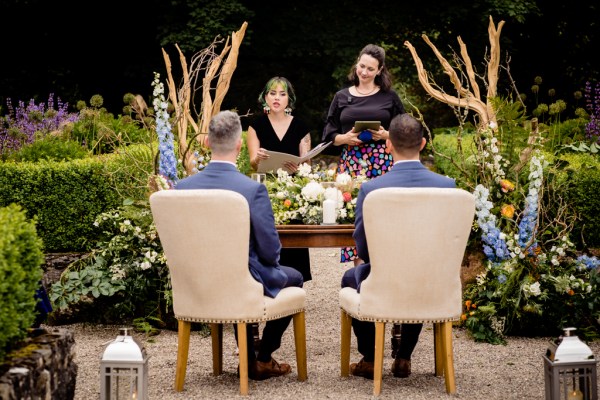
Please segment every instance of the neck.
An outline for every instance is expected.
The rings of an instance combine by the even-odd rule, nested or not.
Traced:
[[[377,86],[373,84],[370,88],[366,88],[366,86],[364,86],[361,88],[360,89],[358,84],[357,86],[356,84],[355,89],[360,95],[368,95],[373,93],[377,88]]]
[[[211,156],[211,160],[220,161],[227,161],[236,164],[237,158],[237,154],[231,153],[229,154],[222,155],[212,154]]]

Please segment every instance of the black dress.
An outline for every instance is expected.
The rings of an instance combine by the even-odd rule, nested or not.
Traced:
[[[268,150],[286,153],[299,156],[299,146],[301,141],[309,132],[307,125],[301,120],[296,117],[293,118],[287,131],[280,141],[270,122],[267,115],[262,115],[249,125],[255,130],[260,143],[260,147]],[[312,280],[310,265],[309,248],[282,248],[280,256],[280,265],[292,267],[302,273],[305,282]]]

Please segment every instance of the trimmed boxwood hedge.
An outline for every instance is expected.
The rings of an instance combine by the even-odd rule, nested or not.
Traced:
[[[18,341],[25,338],[28,328],[32,327],[36,319],[36,302],[35,293],[38,288],[42,277],[43,250],[43,244],[36,232],[35,220],[29,220],[20,206],[14,204],[0,208],[0,363],[4,360],[5,356]]]

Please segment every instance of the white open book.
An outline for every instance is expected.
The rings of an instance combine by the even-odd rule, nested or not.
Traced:
[[[322,142],[307,153],[307,154],[301,157],[290,154],[267,150],[269,158],[260,162],[258,166],[257,172],[265,173],[270,172],[276,172],[279,167],[289,172],[283,163],[290,162],[300,164],[318,155],[333,142]]]

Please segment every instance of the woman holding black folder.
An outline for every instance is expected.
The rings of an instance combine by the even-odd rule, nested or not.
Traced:
[[[386,148],[385,142],[389,135],[388,128],[393,117],[406,112],[398,95],[392,88],[392,77],[385,64],[385,49],[369,43],[361,51],[348,76],[351,86],[342,89],[336,93],[329,108],[322,138],[324,142],[332,141],[333,145],[342,147],[337,172],[339,173],[348,172],[353,178],[363,173],[369,178],[380,176],[389,170],[394,163],[391,154]],[[355,265],[361,261],[357,256],[355,247],[342,248],[341,262],[354,261]],[[357,121],[379,121],[378,128],[355,132],[354,126]]]
[[[306,155],[311,149],[310,131],[302,120],[290,114],[295,104],[296,97],[292,85],[286,78],[277,76],[270,79],[259,95],[258,100],[263,109],[263,114],[254,120],[248,128],[247,137],[247,144],[251,167],[256,170],[262,160],[267,158],[266,150],[275,151],[300,156]],[[302,273],[305,282],[311,280],[309,248],[282,248],[280,255],[280,264],[291,267]],[[287,169],[291,174],[297,171],[298,165],[290,162],[285,165]]]

